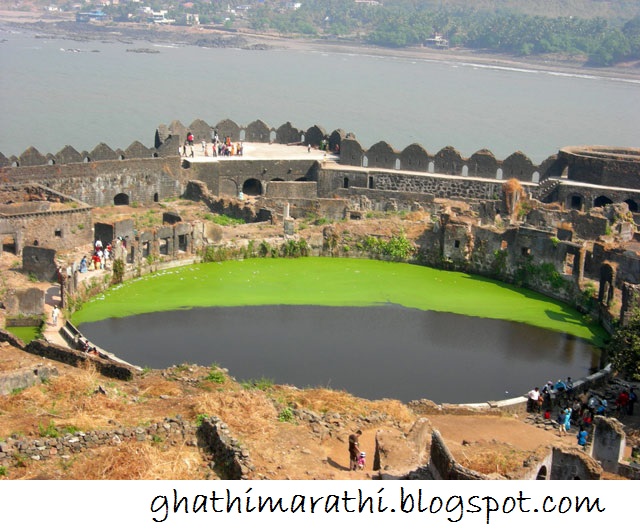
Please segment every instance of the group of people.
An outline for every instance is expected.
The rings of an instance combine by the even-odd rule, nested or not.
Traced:
[[[528,393],[527,411],[535,413],[543,413],[545,419],[551,419],[551,414],[554,402],[558,405],[558,414],[555,420],[558,425],[558,433],[560,437],[568,433],[572,425],[578,426],[577,441],[580,446],[585,447],[592,424],[595,416],[606,416],[610,414],[610,405],[607,399],[594,393],[576,395],[572,379],[569,377],[565,380],[558,380],[555,384],[549,380],[542,388],[536,387]],[[635,388],[628,386],[619,393],[614,404],[614,414],[619,417],[633,414],[637,396]]]
[[[635,404],[638,399],[635,387],[630,386],[623,389],[618,395],[615,401],[615,409],[618,416],[622,417],[626,415],[633,415],[634,411]]]
[[[112,246],[109,242],[105,247],[101,240],[95,240],[94,249],[89,260],[87,255],[83,256],[80,262],[79,271],[84,274],[90,270],[100,270],[108,268],[108,264],[112,256]]]
[[[528,392],[528,399],[527,408],[528,412],[533,412],[550,411],[552,407],[552,398],[554,395],[565,400],[570,400],[574,398],[574,384],[572,379],[569,375],[564,381],[560,379],[554,384],[552,381],[548,381],[542,388],[536,387]]]
[[[222,141],[220,138],[217,130],[214,130],[211,141],[211,156],[217,157],[220,156],[242,156],[243,154],[244,147],[242,142],[232,142],[231,137],[227,135]],[[194,144],[194,135],[189,131],[187,135],[180,154],[185,157],[194,157],[194,152],[193,148]],[[204,156],[209,156],[208,143],[203,139],[201,143]]]

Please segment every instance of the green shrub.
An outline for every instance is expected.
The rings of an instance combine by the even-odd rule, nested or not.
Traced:
[[[245,381],[241,383],[244,389],[252,389],[267,390],[273,387],[274,382],[272,379],[264,377],[264,376],[258,379],[252,379]]]
[[[224,372],[221,371],[217,365],[212,365],[211,369],[206,377],[206,380],[212,382],[220,384],[225,382],[226,378]]]
[[[40,422],[38,427],[39,431],[39,434],[41,437],[56,438],[60,437],[60,431],[56,427],[52,420],[45,428]]]
[[[637,310],[632,316],[627,326],[618,328],[611,337],[611,340],[606,349],[607,359],[612,365],[614,369],[620,372],[626,377],[633,380],[640,380],[640,314]]]
[[[290,257],[295,258],[299,257],[308,256],[310,247],[305,239],[298,240],[289,240],[282,244],[280,248],[280,255],[283,257]]]
[[[116,259],[113,261],[112,272],[112,284],[118,284],[122,283],[124,279],[125,265],[124,261],[121,259]]]
[[[235,225],[244,224],[247,222],[243,219],[233,218],[228,216],[224,214],[216,215],[212,220],[213,223],[223,226],[228,226]]]
[[[279,413],[278,417],[278,421],[283,422],[293,423],[294,419],[294,415],[292,410],[290,407],[286,407]]]

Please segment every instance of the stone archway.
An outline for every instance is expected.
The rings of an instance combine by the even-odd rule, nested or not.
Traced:
[[[245,181],[242,187],[242,191],[244,195],[255,196],[263,194],[263,187],[261,181],[257,179],[253,178]]]
[[[113,200],[115,206],[124,205],[129,205],[130,201],[129,195],[125,193],[117,193],[119,194],[115,195]]]
[[[539,470],[536,477],[536,480],[547,480],[548,476],[548,472],[547,468],[544,464]]]
[[[219,194],[222,195],[237,196],[239,189],[238,183],[234,180],[229,178],[224,178],[220,180],[219,189]]]
[[[605,196],[598,196],[594,201],[594,207],[601,207],[613,203],[613,201],[609,198]]]

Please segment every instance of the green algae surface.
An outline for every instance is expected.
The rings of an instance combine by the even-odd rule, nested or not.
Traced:
[[[577,311],[564,304],[531,291],[478,276],[401,263],[343,258],[307,258],[293,259],[264,258],[199,264],[167,270],[139,278],[114,287],[88,302],[72,316],[75,324],[153,312],[216,306],[284,305],[369,306],[384,304],[397,304],[405,307],[519,322],[568,334],[600,344],[607,334],[601,327],[591,324]]]
[[[38,338],[40,334],[40,326],[11,326],[6,328],[8,332],[12,333],[13,335],[17,337],[24,342],[28,343]]]

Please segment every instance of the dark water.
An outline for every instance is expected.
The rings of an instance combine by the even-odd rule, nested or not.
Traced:
[[[437,402],[474,402],[515,397],[551,379],[584,377],[598,362],[598,351],[587,342],[564,335],[516,323],[389,306],[362,308],[334,308],[311,306],[276,306],[192,309],[188,311],[162,312],[84,324],[79,329],[92,341],[135,365],[161,368],[182,363],[194,363],[207,366],[214,363],[226,368],[238,380],[265,378],[299,387],[327,386],[369,399],[394,398],[407,401],[426,397]]]

